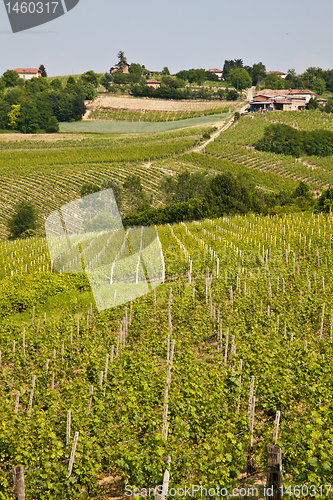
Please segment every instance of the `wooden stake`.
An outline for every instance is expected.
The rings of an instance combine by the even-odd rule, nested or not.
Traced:
[[[67,413],[66,431],[66,446],[68,446],[70,441],[71,429],[71,410],[68,410]]]
[[[30,394],[29,403],[28,412],[31,412],[32,408],[33,397],[34,393],[36,377],[37,376],[33,375],[32,382],[32,386]]]
[[[277,411],[276,413],[275,420],[273,436],[273,440],[275,444],[276,443],[278,435],[279,424],[280,418],[280,411]]]
[[[88,416],[90,414],[92,402],[93,394],[93,390],[94,386],[92,385],[91,384],[90,389],[88,402],[87,415]]]
[[[250,447],[254,446],[253,445],[253,435],[254,423],[255,405],[255,396],[252,396],[251,406],[250,415]]]
[[[24,466],[14,466],[13,469],[13,499],[16,500],[25,500],[25,489],[24,470]]]
[[[269,488],[272,493],[269,497],[272,500],[282,500],[282,493],[281,489],[282,483],[282,455],[280,446],[268,444],[267,447],[267,477],[266,490],[268,494]]]
[[[324,319],[325,307],[325,302],[324,302],[322,307],[321,324],[320,329],[320,333],[319,340],[323,339],[322,338],[323,330]]]
[[[250,391],[249,395],[248,412],[249,417],[251,413],[252,398],[253,398],[254,385],[255,377],[253,376],[251,376]]]
[[[75,454],[78,440],[79,434],[78,430],[77,432],[76,430],[74,437],[71,453],[69,462],[68,473],[68,477],[69,479],[72,473],[72,470],[74,462]]]

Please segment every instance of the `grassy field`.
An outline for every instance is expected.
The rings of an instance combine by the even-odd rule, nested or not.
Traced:
[[[192,127],[221,121],[226,119],[231,115],[225,114],[217,114],[214,115],[175,121],[149,122],[133,122],[123,121],[125,122],[115,121],[116,122],[98,120],[94,121],[89,120],[85,121],[69,123],[60,123],[60,132],[79,133],[147,133],[162,132],[181,129],[188,127]]]

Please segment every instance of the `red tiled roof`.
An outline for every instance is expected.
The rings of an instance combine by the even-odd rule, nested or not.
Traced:
[[[12,70],[18,73],[33,74],[35,74],[39,72],[41,73],[41,70],[40,70],[36,68],[19,68]]]
[[[218,72],[222,73],[222,70],[220,69],[215,68],[207,70],[210,72],[214,72],[214,73]]]
[[[288,92],[292,95],[299,94],[305,94],[316,95],[315,93],[307,89],[293,89]]]
[[[157,80],[153,79],[146,82],[148,84],[149,83],[156,84],[156,83],[160,84],[161,82]]]
[[[279,71],[269,71],[271,72],[267,72],[266,75],[274,74],[274,73],[278,75],[286,75],[286,73]]]

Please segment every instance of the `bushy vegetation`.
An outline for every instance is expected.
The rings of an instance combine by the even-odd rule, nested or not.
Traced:
[[[76,80],[70,76],[64,86],[60,79],[55,78],[51,80],[41,77],[25,81],[19,78],[15,71],[6,71],[0,80],[0,129],[18,131],[24,133],[35,133],[39,131],[54,133],[59,130],[58,122],[80,121],[86,110],[84,103],[84,99],[93,99],[96,95],[96,88],[99,83],[99,77],[92,71],[88,71]]]
[[[321,130],[303,131],[295,129],[288,125],[279,123],[269,125],[265,130],[263,138],[256,142],[255,147],[260,151],[272,152],[278,154],[290,155],[298,157],[303,154],[321,156],[328,156],[333,154],[333,132],[326,130]]]

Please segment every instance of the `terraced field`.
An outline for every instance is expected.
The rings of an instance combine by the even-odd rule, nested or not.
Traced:
[[[307,182],[313,190],[320,190],[333,185],[333,157],[305,157],[297,159],[271,153],[256,151],[252,145],[263,135],[264,127],[274,122],[283,123],[306,130],[321,128],[328,130],[333,130],[333,119],[328,115],[313,111],[300,112],[279,112],[269,113],[263,116],[244,116],[235,126],[228,130],[216,140],[208,145],[205,149],[206,154],[211,154],[236,163],[245,165],[246,167],[292,179],[297,181],[301,180]]]

